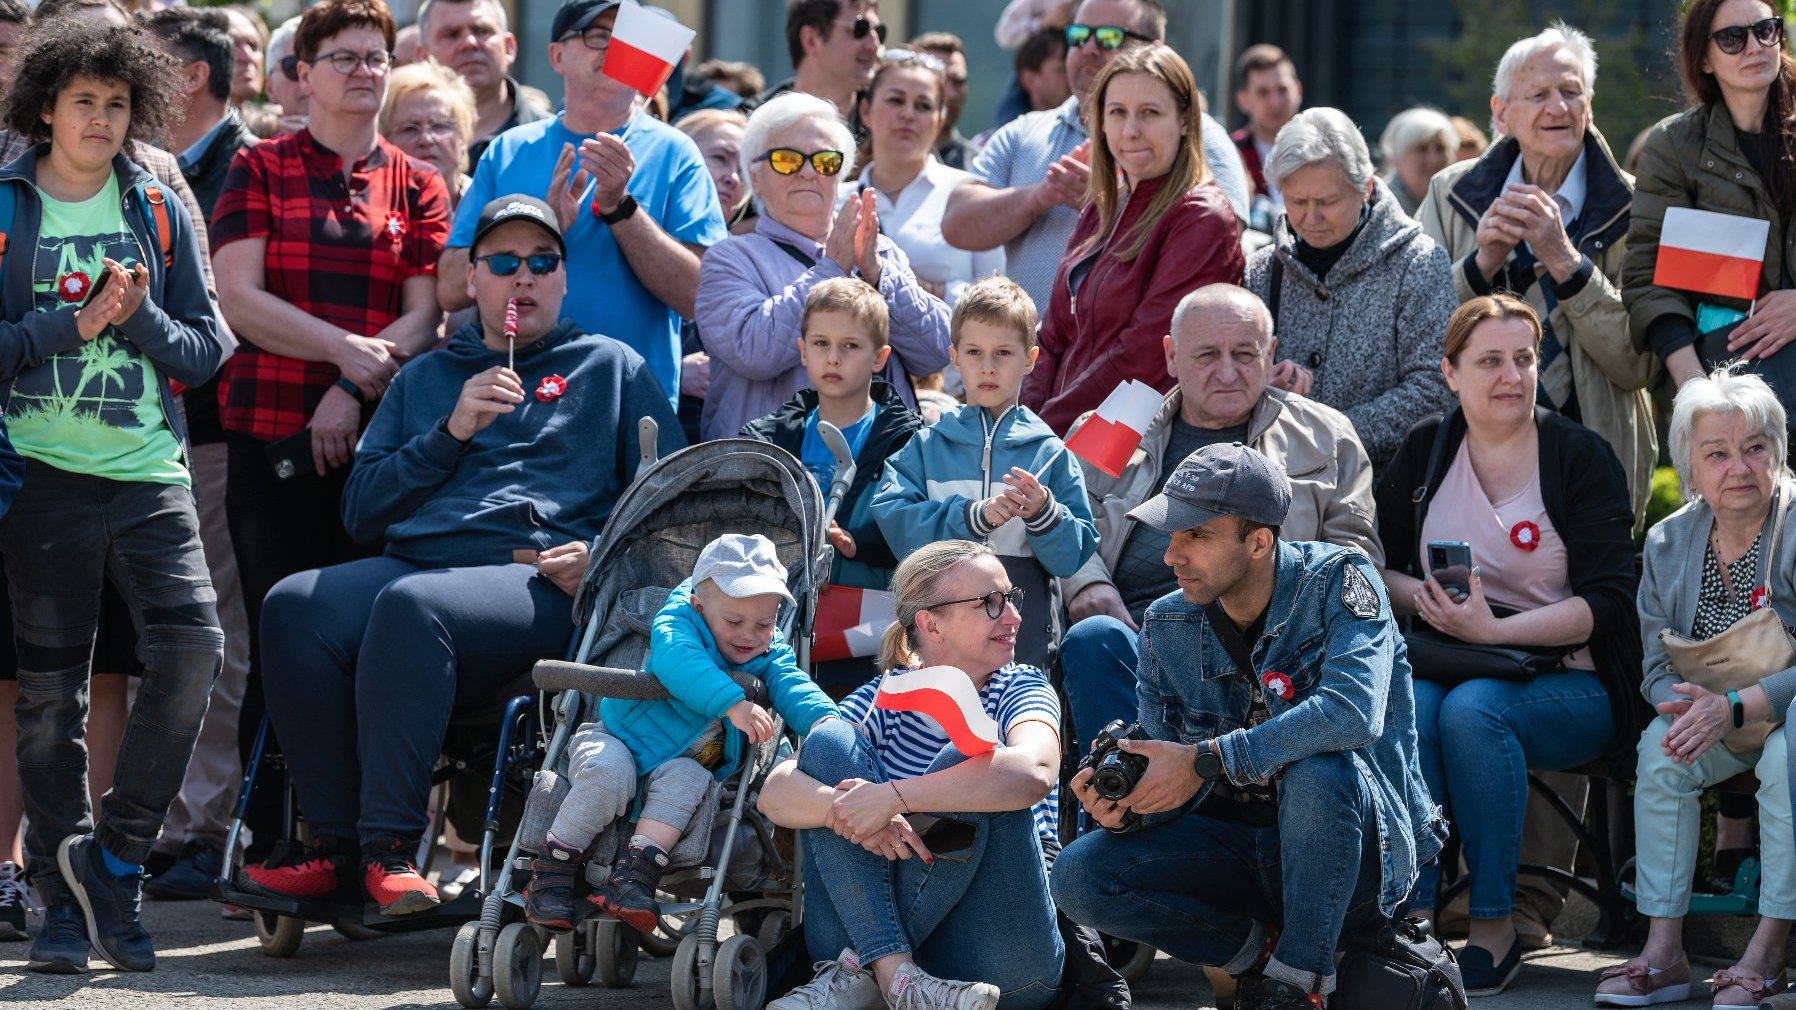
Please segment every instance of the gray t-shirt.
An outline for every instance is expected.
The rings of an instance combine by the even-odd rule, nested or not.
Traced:
[[[1139,623],[1146,608],[1155,600],[1177,589],[1176,575],[1165,565],[1164,554],[1171,537],[1143,523],[1136,523],[1126,539],[1112,575],[1113,581],[1132,618]],[[1204,429],[1175,419],[1166,450],[1162,460],[1156,488],[1163,487],[1180,462],[1198,450],[1211,445],[1245,441],[1247,432],[1246,424],[1225,429]]]

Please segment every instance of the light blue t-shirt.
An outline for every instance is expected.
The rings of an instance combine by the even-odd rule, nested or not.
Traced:
[[[808,412],[801,447],[801,463],[811,472],[826,495],[834,479],[837,464],[835,457],[821,437],[818,427],[820,412],[814,408]],[[861,419],[841,431],[848,445],[851,458],[857,458],[864,447],[879,410],[876,402]]]
[[[679,400],[680,316],[641,285],[606,225],[585,208],[564,236],[568,251],[567,290],[560,315],[588,332],[614,337],[641,354],[675,406]],[[640,111],[619,132],[636,163],[627,190],[645,213],[678,242],[709,247],[727,236],[715,187],[698,148],[686,135]],[[448,247],[470,247],[481,209],[492,199],[516,193],[544,197],[564,144],[579,145],[586,137],[566,129],[561,116],[515,127],[496,137],[481,157],[470,188],[459,204]]]

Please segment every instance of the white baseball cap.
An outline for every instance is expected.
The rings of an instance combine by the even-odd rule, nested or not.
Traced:
[[[761,534],[747,535],[730,533],[716,538],[701,551],[694,568],[692,578],[695,587],[710,578],[728,596],[739,599],[764,594],[778,594],[790,603],[797,604],[787,587],[788,572],[778,559],[774,545],[770,539]]]

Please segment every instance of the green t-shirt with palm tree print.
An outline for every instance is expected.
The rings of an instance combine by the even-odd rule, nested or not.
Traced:
[[[78,349],[62,352],[17,376],[5,409],[7,431],[18,451],[28,458],[71,472],[128,482],[149,482],[190,486],[190,476],[160,399],[160,380],[154,364],[114,326]],[[31,251],[34,304],[37,312],[64,311],[81,304],[104,271],[102,257],[108,257],[130,269],[144,260],[143,250],[124,218],[119,183],[115,172],[96,195],[82,202],[62,202],[38,191],[44,209],[37,244]]]

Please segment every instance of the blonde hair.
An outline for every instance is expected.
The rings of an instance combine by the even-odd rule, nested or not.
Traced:
[[[844,314],[863,328],[876,349],[886,347],[889,337],[889,316],[886,302],[877,289],[856,277],[838,277],[825,280],[814,286],[806,299],[801,320],[801,336],[808,332],[812,316],[819,312],[834,312]]]
[[[969,320],[1015,330],[1021,334],[1026,351],[1035,347],[1037,339],[1038,315],[1037,308],[1026,291],[1009,277],[995,275],[973,283],[963,290],[952,311],[950,323],[951,344],[957,348],[964,323]]]
[[[379,117],[379,130],[384,135],[390,135],[393,126],[392,119],[399,102],[415,93],[432,92],[444,98],[451,110],[458,133],[457,148],[461,151],[458,167],[465,174],[468,170],[466,149],[472,136],[477,114],[477,103],[471,88],[459,74],[433,60],[424,60],[393,69],[390,73],[387,93]],[[444,180],[453,188],[454,180]]]
[[[940,584],[946,574],[964,562],[983,557],[996,557],[991,548],[984,544],[965,540],[946,540],[929,544],[914,551],[899,564],[891,580],[891,590],[894,596],[896,619],[883,633],[878,657],[881,670],[918,666],[916,617],[920,612],[940,603]]]
[[[1084,106],[1085,125],[1091,139],[1089,197],[1098,214],[1098,227],[1078,252],[1081,256],[1096,251],[1113,238],[1121,246],[1113,254],[1118,261],[1130,262],[1141,252],[1151,232],[1164,215],[1193,188],[1212,179],[1202,147],[1198,90],[1189,65],[1171,48],[1162,44],[1127,46],[1107,65],[1094,86],[1092,100]],[[1169,87],[1187,130],[1166,177],[1166,181],[1127,235],[1110,235],[1122,213],[1115,161],[1104,135],[1104,109],[1108,85],[1119,76],[1134,73],[1152,77]]]

